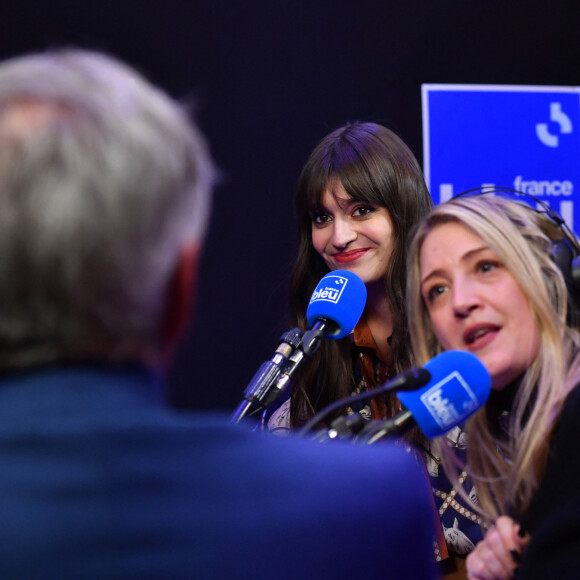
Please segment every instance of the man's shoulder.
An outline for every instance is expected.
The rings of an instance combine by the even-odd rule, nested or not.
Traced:
[[[368,578],[382,578],[387,570],[396,578],[429,578],[431,571],[431,542],[434,523],[430,521],[429,486],[414,455],[395,443],[359,448],[343,442],[323,444],[292,436],[284,438],[251,429],[251,424],[233,424],[227,413],[177,411],[138,396],[136,409],[129,410],[134,387],[125,385],[123,395],[116,399],[112,392],[101,398],[92,392],[101,382],[92,379],[75,402],[67,401],[62,384],[56,381],[57,401],[47,413],[50,384],[36,410],[36,419],[13,423],[13,430],[0,429],[0,462],[3,468],[3,496],[6,520],[24,522],[20,532],[0,526],[0,537],[6,537],[4,549],[23,553],[18,566],[30,565],[25,555],[30,548],[41,562],[57,564],[59,558],[80,566],[89,565],[74,555],[98,549],[102,561],[115,566],[142,548],[143,538],[155,538],[160,560],[149,564],[164,569],[170,560],[174,570],[194,570],[200,578],[257,578],[267,570],[279,578],[336,578],[360,562]],[[127,553],[111,548],[117,545],[128,545]],[[57,521],[60,533],[51,533]],[[76,376],[70,387],[79,384]],[[40,384],[32,390],[41,392]]]

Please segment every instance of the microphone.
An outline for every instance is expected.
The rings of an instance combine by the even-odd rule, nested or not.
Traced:
[[[329,273],[320,280],[311,297],[307,311],[307,320],[311,328],[305,332],[295,328],[281,337],[282,341],[272,358],[262,364],[244,391],[242,399],[231,420],[236,423],[246,414],[253,414],[271,405],[282,393],[305,358],[311,356],[318,348],[322,338],[338,339],[350,334],[361,316],[366,302],[366,287],[360,278],[354,273],[344,270],[337,270]]]
[[[346,270],[336,270],[327,274],[320,280],[311,297],[307,310],[307,322],[313,328],[317,325],[328,326],[326,333],[328,337],[337,340],[351,333],[360,318],[366,302],[367,292],[363,281],[355,274]]]
[[[439,354],[424,366],[431,374],[431,380],[422,388],[416,391],[398,393],[398,397],[405,409],[388,421],[373,421],[361,430],[358,439],[370,444],[386,436],[402,434],[417,424],[427,438],[431,439],[444,434],[467,419],[484,405],[490,393],[491,387],[491,377],[484,365],[474,354],[466,351],[450,350]]]
[[[276,388],[281,392],[285,390],[291,382],[293,376],[305,358],[311,356],[318,348],[322,336],[335,340],[341,339],[351,333],[358,322],[365,306],[367,295],[366,287],[358,275],[346,270],[335,270],[324,276],[317,285],[311,297],[307,310],[307,320],[312,329],[305,332],[301,345],[290,356],[276,384]]]

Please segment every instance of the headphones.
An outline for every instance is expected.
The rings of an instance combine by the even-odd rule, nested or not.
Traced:
[[[565,281],[569,297],[570,315],[580,321],[580,243],[560,214],[544,201],[530,194],[509,187],[490,185],[463,191],[452,198],[490,195],[494,195],[527,204],[534,211],[547,217],[561,233],[562,237],[556,240],[551,240],[552,244],[549,253],[551,259],[561,272]]]

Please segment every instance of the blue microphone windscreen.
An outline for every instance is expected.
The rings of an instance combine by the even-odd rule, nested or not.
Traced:
[[[334,270],[321,279],[311,297],[307,310],[307,320],[311,327],[317,319],[324,318],[334,321],[339,327],[338,332],[327,338],[338,339],[350,334],[359,320],[365,305],[367,295],[366,288],[362,280],[354,273],[344,270]]]
[[[398,393],[399,400],[412,414],[417,424],[428,438],[438,437],[463,422],[485,404],[491,390],[491,377],[484,365],[474,354],[466,351],[450,350],[438,355],[423,366],[431,373],[431,381],[422,389],[415,391]]]

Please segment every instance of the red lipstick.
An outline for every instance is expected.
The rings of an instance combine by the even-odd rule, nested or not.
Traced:
[[[366,248],[358,249],[337,253],[332,256],[335,261],[341,263],[349,263],[353,262],[357,260],[365,254],[369,250]]]

